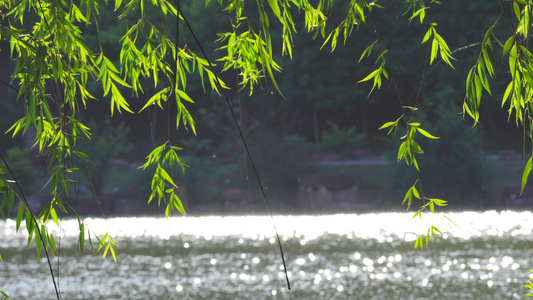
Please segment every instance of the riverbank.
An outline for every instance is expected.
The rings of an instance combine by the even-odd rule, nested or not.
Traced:
[[[275,186],[266,186],[265,190],[272,213],[284,215],[338,213],[351,213],[405,211],[407,207],[401,205],[408,187],[395,186],[399,171],[406,163],[377,159],[346,161],[328,161],[320,162],[306,172],[296,174],[298,182],[296,190],[290,191],[279,189]],[[440,211],[485,210],[528,210],[533,208],[533,189],[528,185],[524,191],[524,195],[520,196],[520,185],[524,164],[521,160],[505,160],[492,158],[485,160],[481,174],[483,178],[482,190],[478,199],[450,199],[442,197],[450,203],[447,207],[439,208]],[[139,185],[132,178],[120,187],[115,188],[97,197],[82,197],[88,193],[77,186],[78,196],[67,201],[82,215],[90,215],[99,216],[103,214],[112,216],[147,215],[159,215],[164,213],[164,203],[158,208],[156,203],[145,204],[149,196],[139,191]],[[189,215],[242,215],[251,214],[260,215],[268,213],[260,191],[254,184],[253,178],[249,180],[250,188],[225,184],[217,187],[220,191],[216,201],[204,201],[192,198],[186,184],[178,183],[178,193]],[[44,193],[28,196],[29,204],[35,211],[46,204],[50,196]],[[422,174],[423,180],[432,180],[432,175]],[[413,203],[413,208],[417,208],[423,203],[419,200]],[[125,169],[126,178],[130,178],[132,171]],[[468,184],[468,178],[464,178],[464,183]]]

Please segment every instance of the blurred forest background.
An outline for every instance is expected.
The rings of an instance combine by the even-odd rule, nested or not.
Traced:
[[[277,61],[284,71],[275,75],[285,99],[267,82],[249,98],[247,90],[227,90],[244,130],[274,213],[335,212],[406,209],[400,204],[415,175],[413,170],[395,161],[400,138],[378,130],[383,123],[397,119],[401,108],[393,87],[386,85],[370,94],[370,82],[356,84],[376,67],[369,62],[357,63],[365,48],[374,42],[375,35],[367,25],[352,33],[345,46],[339,45],[333,53],[328,45],[321,49],[324,39],[306,33],[302,25],[295,37],[293,59],[281,55],[280,33],[274,24],[271,32],[275,49],[279,49]],[[419,142],[426,153],[419,158],[425,196],[449,200],[449,209],[496,209],[529,207],[528,188],[523,198],[517,198],[524,158],[531,149],[524,141],[528,133],[508,120],[507,109],[500,106],[504,87],[496,78],[492,84],[493,95],[484,94],[481,124],[474,128],[467,118],[463,118],[461,106],[464,99],[466,75],[479,54],[479,43],[500,12],[500,1],[447,2],[433,7],[433,22],[438,23],[439,31],[453,51],[455,70],[439,62],[424,70],[428,46],[420,44],[427,28],[415,20],[409,23],[406,4],[398,2],[383,9],[375,9],[374,18],[394,58],[393,71],[404,106],[417,104],[419,109],[413,117],[440,139]],[[76,195],[70,195],[72,203],[83,213],[100,214],[100,207],[105,213],[133,214],[158,212],[154,204],[145,207],[150,191],[150,173],[137,169],[154,144],[166,139],[168,131],[176,127],[171,121],[176,111],[171,107],[153,107],[141,113],[110,116],[109,99],[101,98],[97,101],[91,101],[80,115],[83,121],[91,127],[93,143],[81,143],[77,146],[90,156],[92,162],[72,162],[83,166],[76,175]],[[198,136],[184,130],[171,133],[174,143],[182,146],[182,160],[188,166],[184,173],[179,167],[174,170],[180,186],[180,195],[187,211],[193,214],[222,213],[264,213],[265,209],[231,116],[222,98],[214,92],[205,92],[199,80],[189,82],[187,93],[197,102],[188,106],[196,122]],[[37,205],[46,197],[46,158],[38,157],[29,148],[33,143],[32,131],[23,136],[0,135],[0,151],[5,154],[31,201]],[[181,4],[211,60],[215,61],[224,55],[215,42],[218,33],[232,30],[229,20],[215,2],[205,7],[204,1],[191,1]],[[94,27],[81,27],[88,45],[97,54],[100,45],[108,57],[119,60],[117,42],[126,30],[109,4],[107,9],[101,9],[100,35]],[[21,103],[5,85],[0,85],[0,130],[4,133],[23,113]],[[0,78],[9,83],[13,62],[9,56],[9,43],[0,44]],[[146,88],[146,96],[129,95],[128,101],[135,112],[140,110],[153,90]],[[236,87],[236,74],[230,71],[218,74],[231,87]],[[196,47],[189,32],[183,25],[180,34],[192,48]],[[175,35],[175,20],[161,20],[155,14],[152,19],[168,23],[167,31]],[[341,19],[342,8],[332,10],[330,20]],[[103,95],[96,86],[92,88],[92,95]],[[498,77],[507,76],[502,65]],[[496,62],[502,51],[495,49]],[[257,12],[251,7],[247,13]]]

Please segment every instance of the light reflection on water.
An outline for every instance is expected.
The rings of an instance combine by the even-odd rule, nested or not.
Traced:
[[[518,299],[528,292],[523,286],[527,281],[533,262],[529,262],[533,225],[531,212],[448,213],[458,227],[448,224],[447,219],[437,214],[411,220],[411,214],[386,213],[358,215],[296,216],[277,216],[275,222],[283,241],[292,290],[287,290],[274,231],[269,217],[177,217],[168,219],[142,218],[86,219],[90,231],[101,236],[108,231],[119,244],[118,264],[87,252],[82,255],[76,250],[78,225],[75,220],[62,221],[61,226],[61,244],[59,283],[64,299],[342,299],[392,299],[437,299]],[[0,252],[4,260],[0,265],[0,288],[16,299],[53,299],[54,293],[45,260],[36,261],[33,247],[20,251],[28,242],[22,233],[15,234],[15,221],[0,222]],[[430,250],[422,251],[413,249],[413,242],[419,234],[426,233],[430,224],[437,226],[443,233],[438,242],[430,241]],[[54,235],[59,236],[59,230],[55,229]]]

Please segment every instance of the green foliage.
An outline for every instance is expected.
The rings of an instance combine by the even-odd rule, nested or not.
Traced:
[[[449,66],[453,68],[453,66],[449,60],[454,58],[451,55],[451,51],[444,39],[437,32],[435,28],[438,25],[435,23],[431,23],[429,28],[424,37],[422,43],[427,42],[433,35],[433,39],[431,49],[430,64],[432,64],[437,57],[437,53],[439,53],[442,60],[446,62]]]
[[[281,71],[279,65],[273,61],[270,41],[265,41],[261,36],[257,34],[251,29],[238,35],[236,33],[236,27],[233,32],[221,33],[219,42],[227,42],[227,44],[219,49],[227,51],[227,55],[219,60],[226,62],[224,63],[224,71],[232,68],[240,71],[239,76],[243,79],[240,83],[243,88],[249,85],[250,91],[250,96],[253,92],[253,87],[259,83],[259,80],[268,75],[276,89],[281,93],[273,75],[273,70],[277,71]]]
[[[9,42],[11,58],[15,61],[10,85],[18,85],[17,97],[25,112],[8,130],[13,136],[26,134],[31,127],[36,131],[34,147],[49,160],[48,171],[51,200],[36,217],[22,201],[17,214],[17,230],[24,218],[30,241],[34,238],[37,243],[37,254],[55,244],[45,228],[50,217],[56,223],[57,209],[64,211],[69,192],[68,185],[78,167],[71,164],[73,155],[87,161],[91,158],[75,148],[80,139],[91,139],[90,128],[78,121],[78,114],[98,98],[108,98],[110,105],[110,114],[144,112],[153,109],[169,109],[167,123],[173,123],[176,130],[183,126],[196,135],[196,124],[189,109],[195,101],[188,86],[192,73],[198,76],[203,87],[208,83],[213,91],[222,93],[228,86],[215,75],[214,65],[188,44],[179,26],[184,23],[189,28],[188,15],[180,8],[180,2],[127,0],[117,0],[108,7],[97,1],[66,2],[56,1],[5,0],[0,3],[2,18],[0,40]],[[360,63],[377,53],[376,68],[358,82],[374,81],[370,93],[386,86],[393,86],[399,113],[381,127],[391,133],[403,132],[396,157],[411,166],[415,178],[404,200],[409,208],[415,198],[423,202],[414,216],[447,204],[444,200],[424,196],[419,174],[452,174],[457,178],[467,178],[473,146],[457,145],[471,139],[449,125],[457,122],[446,118],[446,112],[438,112],[443,116],[434,127],[414,121],[413,116],[422,101],[427,69],[434,68],[440,60],[452,68],[452,52],[445,39],[445,26],[439,26],[437,31],[436,11],[446,6],[437,1],[408,0],[405,4],[407,8],[406,25],[417,17],[425,30],[409,29],[409,38],[413,35],[427,54],[421,68],[420,90],[407,92],[416,95],[416,99],[406,98],[400,90],[403,71],[377,22],[383,7],[376,2],[353,0],[342,6],[331,0],[312,1],[278,0],[258,1],[252,5],[239,0],[219,1],[220,10],[229,16],[229,28],[221,28],[219,38],[222,69],[237,75],[235,90],[249,89],[251,95],[255,87],[272,85],[281,94],[274,73],[282,71],[275,50],[278,46],[283,54],[293,57],[297,24],[302,24],[302,31],[323,39],[319,44],[323,47],[329,44],[332,51],[338,51],[339,37],[347,45],[356,28],[368,28],[369,46],[361,50]],[[492,94],[489,78],[496,78],[495,44],[501,48],[502,56],[507,56],[505,76],[506,85],[501,104],[509,106],[509,115],[515,114],[516,123],[532,129],[533,57],[528,47],[530,37],[529,26],[533,9],[530,1],[514,0],[501,2],[501,13],[509,21],[503,25],[499,17],[484,35],[479,56],[467,76],[463,112],[477,123],[484,90]],[[178,187],[173,178],[173,167],[177,162],[183,171],[185,166],[178,154],[181,149],[171,143],[174,132],[168,127],[166,140],[152,150],[142,168],[154,170],[148,202],[156,198],[167,203],[166,216],[174,209],[186,213],[175,191]],[[273,134],[267,147],[258,141],[258,149],[263,149],[263,166],[283,168],[284,161],[274,156],[285,151],[290,143]],[[355,96],[349,97],[343,92],[339,97],[334,90],[329,93],[337,99],[315,95],[321,100],[309,105],[302,101],[311,111],[350,102]],[[8,176],[7,167],[1,174],[2,210],[4,216],[16,195]],[[122,38],[109,42],[111,34],[100,32],[102,14],[111,15],[110,10],[117,11],[117,19],[109,24]],[[95,147],[103,155],[100,162],[127,151],[119,147],[112,149],[105,143]],[[116,261],[113,239],[107,235],[101,241],[98,250],[104,249],[104,256],[110,251]],[[86,41],[83,27],[99,36],[90,43]],[[85,229],[80,220],[80,249],[84,246]],[[313,83],[309,73],[297,75],[303,83]],[[430,227],[424,243],[427,248],[430,234],[434,237],[438,229]],[[332,143],[338,147],[339,131],[332,130]],[[522,190],[532,167],[527,164],[522,181]],[[442,147],[423,141],[438,139],[433,133],[438,133]],[[507,31],[502,39],[495,34],[502,25]],[[144,101],[140,103],[131,102],[128,93]],[[107,46],[116,44],[121,48],[114,53]],[[169,23],[176,23],[176,32],[167,29]],[[415,244],[422,249],[424,241],[421,237]],[[432,190],[431,184],[424,183],[424,190]],[[110,139],[122,139],[119,135],[106,139],[110,145]],[[452,166],[460,173],[453,173],[448,166]],[[292,18],[301,12],[303,19]],[[281,34],[272,34],[277,26]],[[281,140],[279,148],[271,149]],[[315,93],[312,87],[307,95]],[[450,155],[450,151],[462,158]],[[480,9],[489,5],[482,3]]]
[[[396,176],[397,185],[402,187],[409,186],[402,204],[410,209],[416,199],[420,204],[419,208],[412,217],[421,217],[424,212],[434,213],[436,207],[448,206],[448,202],[444,200],[427,196],[428,195],[438,195],[443,198],[452,199],[456,202],[474,199],[481,197],[481,165],[482,159],[479,154],[480,140],[476,132],[463,123],[457,109],[452,105],[439,101],[435,110],[436,121],[422,113],[418,112],[412,117],[425,123],[428,130],[422,129],[420,122],[407,122],[404,137],[402,135],[397,157],[398,161],[403,160],[410,166],[414,167],[416,171],[414,175],[409,169],[400,169]],[[414,246],[423,249],[429,245],[429,237],[436,239],[436,234],[441,232],[432,226],[428,228],[428,234],[419,236]],[[398,131],[402,117],[393,122],[386,123],[381,127],[391,133]],[[422,182],[423,178],[419,174],[431,174],[431,180]],[[469,179],[469,185],[464,184],[464,177]],[[418,140],[417,134],[421,135],[424,139]],[[447,97],[446,91],[440,97]],[[430,132],[438,133],[439,137],[432,134]]]
[[[460,109],[453,105],[444,103],[438,97],[434,115],[430,116],[419,113],[416,119],[426,123],[428,131],[439,135],[438,141],[426,137],[434,135],[423,136],[427,139],[420,141],[419,149],[423,151],[423,155],[414,156],[421,174],[431,174],[430,178],[419,177],[406,168],[399,170],[396,178],[398,187],[410,187],[403,201],[410,207],[413,199],[425,199],[422,195],[426,193],[448,199],[457,207],[469,203],[473,205],[480,202],[474,200],[481,198],[483,179],[482,164],[484,159],[481,150],[481,138],[476,131],[461,122]],[[404,159],[409,159],[409,155],[405,149]],[[468,177],[468,185],[463,181]],[[447,97],[447,93],[443,93],[442,97]],[[473,208],[471,205],[464,208]],[[423,180],[423,193],[421,182]],[[415,180],[415,184],[410,183]]]
[[[177,154],[177,151],[182,150],[180,147],[172,146],[167,142],[156,148],[146,157],[147,161],[139,168],[145,169],[150,166],[155,166],[156,168],[152,179],[151,188],[151,193],[147,203],[150,203],[157,194],[158,206],[160,206],[163,199],[166,203],[165,217],[168,217],[174,208],[185,215],[185,211],[179,197],[177,196],[176,191],[178,187],[171,176],[172,172],[167,172],[165,168],[168,166],[171,171],[176,162],[179,164],[183,172],[185,172],[185,165]]]
[[[364,78],[357,82],[359,83],[367,81],[373,79],[373,85],[371,90],[370,93],[374,90],[377,85],[378,89],[381,88],[382,80],[382,76],[387,79],[389,79],[389,76],[387,72],[386,65],[385,55],[386,55],[388,50],[384,50],[378,57],[376,60],[375,64],[380,64],[379,68],[375,70],[368,75]],[[369,54],[371,50],[372,45],[364,51],[362,57],[361,55],[360,61],[367,53]]]
[[[504,39],[497,37],[494,33],[495,27],[500,26],[499,17],[486,32],[481,45],[481,51],[475,64],[468,74],[466,82],[466,98],[463,106],[464,112],[472,117],[475,122],[479,122],[479,113],[483,90],[491,94],[488,77],[494,78],[496,66],[492,42],[495,41],[502,49],[502,56],[508,56],[507,69],[510,77],[502,99],[502,107],[508,103],[509,109],[509,118],[514,113],[516,125],[522,125],[529,129],[533,128],[533,119],[531,115],[532,104],[531,99],[533,80],[533,56],[527,47],[530,37],[528,24],[533,12],[531,3],[527,1],[515,1],[508,3],[502,7],[510,23],[516,22],[516,26],[511,25],[512,33],[507,35]],[[531,164],[529,161],[524,170],[521,185],[522,192],[531,170]],[[514,16],[509,14],[512,5]],[[533,134],[530,134],[529,138],[533,140]],[[505,39],[505,43],[500,42]]]
[[[104,249],[103,256],[104,257],[106,257],[107,253],[110,251],[115,262],[117,262],[116,253],[115,247],[118,246],[118,245],[109,234],[105,234],[101,241],[100,240],[100,245],[97,250],[98,253],[102,248]],[[107,241],[107,245],[105,245],[106,243]]]
[[[366,134],[360,133],[356,133],[355,126],[345,129],[341,128],[333,122],[329,121],[328,120],[329,130],[323,132],[322,137],[321,146],[327,151],[343,154],[347,154],[355,149],[364,147],[366,139]]]

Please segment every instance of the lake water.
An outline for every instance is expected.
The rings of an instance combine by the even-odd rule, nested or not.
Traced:
[[[356,215],[296,216],[274,216],[281,237],[292,289],[287,289],[278,248],[270,217],[255,216],[243,217],[203,217],[86,219],[91,231],[101,236],[108,231],[118,243],[118,263],[114,263],[110,255],[106,258],[92,254],[86,241],[86,254],[77,251],[77,223],[74,219],[61,222],[61,252],[53,264],[63,299],[523,299],[528,290],[524,286],[530,277],[529,269],[533,269],[533,215],[529,212],[466,212],[447,214],[459,227],[450,226],[441,213],[411,220],[412,214],[385,213]],[[23,233],[15,233],[15,221],[0,222],[0,288],[14,299],[55,299],[55,293],[45,258],[37,260],[34,245],[26,249],[27,240]],[[423,251],[412,248],[418,234],[426,232],[429,224],[437,225],[444,233],[437,242],[430,241],[430,248]]]

